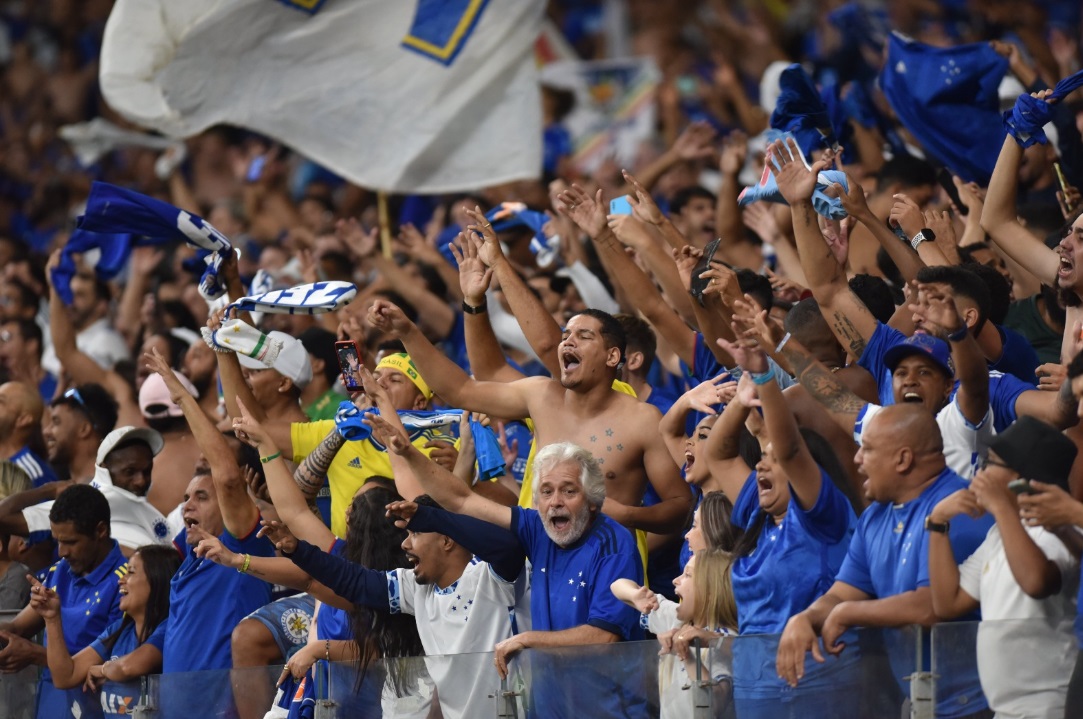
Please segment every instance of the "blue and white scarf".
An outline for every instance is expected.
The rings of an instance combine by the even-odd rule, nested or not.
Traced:
[[[1083,70],[1059,81],[1048,98],[1044,99],[1035,98],[1025,92],[1019,96],[1013,109],[1004,113],[1004,124],[1007,131],[1023,149],[1036,143],[1047,144],[1048,140],[1043,127],[1051,121],[1055,108],[1054,101],[1059,101],[1083,84]]]
[[[320,314],[333,311],[348,304],[356,297],[357,289],[352,283],[340,281],[322,281],[320,282],[298,285],[290,288],[272,290],[243,297],[232,303],[230,307],[242,311],[255,311],[276,314]],[[253,281],[253,291],[258,289]]]
[[[505,462],[495,433],[490,427],[486,427],[479,422],[471,420],[470,426],[475,445],[479,477],[482,482],[505,474]],[[361,441],[371,438],[372,428],[363,422],[365,414],[380,415],[379,408],[360,410],[351,402],[345,401],[340,404],[335,420],[338,431],[348,441]],[[413,434],[418,431],[445,427],[460,422],[464,410],[441,410],[433,411],[411,410],[398,412],[399,418],[408,433]]]

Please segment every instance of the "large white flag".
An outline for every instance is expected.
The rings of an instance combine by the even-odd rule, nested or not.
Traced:
[[[248,128],[278,140],[358,185],[390,191],[439,193],[540,176],[541,161],[541,116],[533,50],[545,3],[534,0],[117,0],[106,27],[101,58],[101,88],[108,103],[131,121],[173,137],[189,137],[221,122]]]

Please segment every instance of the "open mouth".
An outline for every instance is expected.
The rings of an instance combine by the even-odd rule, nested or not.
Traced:
[[[191,517],[184,517],[184,523],[187,528],[191,528],[199,525],[198,519]]]
[[[415,567],[419,564],[419,560],[417,556],[413,554],[406,553],[406,557],[407,561],[411,564],[411,566]]]
[[[695,455],[690,451],[686,451],[684,455],[685,457],[685,468],[686,472],[690,471],[695,463]]]
[[[908,403],[922,403],[924,400],[918,393],[914,392],[905,392],[903,395],[903,402]]]
[[[562,360],[565,371],[571,371],[579,367],[580,361],[578,357],[573,353],[569,352],[562,353]]]
[[[1061,254],[1059,258],[1060,264],[1058,270],[1058,275],[1063,276],[1069,275],[1074,268],[1073,262],[1068,258]]]
[[[557,516],[549,518],[549,522],[555,530],[562,531],[571,525],[571,518],[567,516]]]
[[[756,481],[759,494],[764,494],[771,491],[773,488],[773,481],[768,477],[761,475],[757,475]]]

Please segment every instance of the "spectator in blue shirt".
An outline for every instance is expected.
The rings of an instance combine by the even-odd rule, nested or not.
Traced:
[[[810,651],[817,662],[825,661],[816,637],[821,635],[824,649],[837,657],[847,645],[839,640],[850,627],[900,627],[910,625],[929,627],[936,621],[929,587],[927,518],[938,501],[969,484],[945,465],[941,435],[935,419],[919,405],[901,404],[886,408],[869,421],[856,460],[866,478],[865,495],[872,503],[861,516],[846,557],[831,588],[808,608],[788,620],[780,642],[777,660],[778,674],[796,688],[806,675],[805,655]],[[942,678],[938,685],[937,716],[956,718],[983,712],[986,708],[975,672],[960,671]],[[975,520],[968,517],[952,523],[950,537],[956,561],[961,563],[980,545],[993,521],[988,517]],[[896,647],[891,656],[897,676],[904,677],[902,652]]]
[[[241,555],[272,556],[275,550],[268,540],[257,536],[260,520],[259,510],[249,495],[243,473],[233,450],[199,405],[198,400],[185,389],[163,357],[156,350],[153,355],[145,355],[148,365],[165,380],[173,402],[182,408],[198,445],[209,463],[209,474],[199,468],[186,489],[182,513],[185,527],[173,541],[184,559],[171,584],[169,624],[163,656],[163,673],[229,669],[232,665],[230,638],[236,623],[270,601],[270,585],[247,573],[247,566],[237,571],[197,557],[193,549],[206,536],[218,537],[228,549]],[[217,698],[219,709],[227,710],[231,699],[228,685],[208,687],[208,695]],[[208,682],[223,681],[224,675],[218,671]]]
[[[5,319],[0,327],[0,368],[7,370],[7,377],[13,381],[17,381],[35,388],[41,401],[50,402],[56,393],[57,378],[41,366],[44,343],[42,329],[33,318],[37,311],[39,300],[31,293],[33,312],[30,317],[16,317]],[[9,278],[5,284],[20,286],[22,284]]]
[[[63,638],[68,652],[74,654],[84,649],[121,616],[118,580],[127,572],[125,560],[116,541],[110,537],[110,506],[100,491],[88,485],[73,485],[60,494],[50,511],[51,531],[61,560],[51,567],[42,585],[60,597],[59,611],[67,630]],[[47,666],[48,635],[43,647],[28,640],[45,627],[44,619],[29,605],[10,623],[0,626],[0,637],[8,643],[0,652],[0,671],[17,671],[29,665]],[[96,701],[89,698],[79,689],[60,690],[54,687],[50,670],[46,668],[39,683],[37,717],[44,719],[70,715],[73,705],[79,706],[83,716],[101,716]]]
[[[130,714],[139,699],[130,686],[122,685],[144,675],[160,672],[169,606],[169,582],[181,562],[173,548],[160,545],[147,545],[138,549],[129,559],[127,573],[119,578],[119,607],[124,616],[110,625],[89,645],[74,655],[69,651],[65,638],[60,597],[55,592],[35,580],[32,590],[31,606],[45,622],[47,638],[47,659],[54,686],[60,689],[82,688],[95,694],[101,689],[101,707],[107,717],[118,717]]]

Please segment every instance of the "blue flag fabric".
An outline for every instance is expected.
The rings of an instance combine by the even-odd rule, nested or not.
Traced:
[[[217,274],[223,253],[232,251],[231,243],[224,235],[203,219],[166,203],[128,189],[102,182],[94,182],[87,203],[85,213],[77,220],[77,228],[83,231],[102,234],[117,233],[128,233],[145,236],[157,243],[181,241],[212,254],[205,258],[206,266],[199,288],[202,295],[209,300],[220,298],[226,291]]]
[[[470,425],[475,447],[479,476],[482,482],[505,474],[505,462],[495,433],[490,427],[486,427],[479,422],[471,420]],[[379,408],[360,410],[352,402],[344,401],[339,406],[335,419],[337,429],[346,441],[362,441],[371,438],[371,428],[363,422],[365,414],[380,415]],[[414,410],[398,412],[399,418],[408,433],[450,425],[460,421],[463,411],[453,409],[432,411]]]
[[[487,213],[485,218],[493,224],[493,229],[498,232],[517,227],[529,227],[534,233],[530,243],[530,250],[536,257],[539,266],[544,268],[552,264],[558,248],[551,246],[549,240],[543,232],[544,225],[549,221],[545,213],[528,209],[524,203],[516,202],[502,202]]]
[[[1019,96],[1012,110],[1004,113],[1003,119],[1005,128],[1021,147],[1026,148],[1036,143],[1047,144],[1048,140],[1042,127],[1052,121],[1055,108],[1055,102],[1060,100],[1079,87],[1083,85],[1083,70],[1059,81],[1047,99],[1037,99],[1025,93]]]
[[[833,147],[838,144],[825,103],[812,80],[799,64],[792,64],[781,73],[779,80],[780,90],[775,109],[770,119],[770,127],[779,131],[791,133],[807,158],[810,158],[813,151]]]
[[[1008,60],[998,54],[985,42],[946,48],[937,48],[910,40],[893,32],[889,40],[888,57],[880,77],[882,91],[901,122],[933,158],[966,181],[986,186],[993,171],[1003,138],[1004,130],[999,109],[998,87],[1008,68]]]
[[[84,215],[79,218],[77,225],[80,229],[101,233],[127,232],[159,239],[183,241],[210,251],[218,251],[231,248],[231,244],[225,236],[203,219],[166,203],[128,189],[102,182],[93,182]]]
[[[51,280],[59,296],[65,305],[72,305],[73,297],[70,285],[78,270],[74,256],[96,250],[100,251],[100,257],[94,268],[96,276],[103,281],[111,280],[123,269],[127,262],[132,248],[136,244],[136,236],[129,234],[116,234],[94,233],[76,229],[71,234],[67,243],[62,251],[59,263],[51,272]]]

